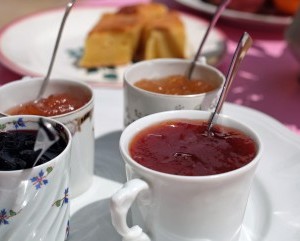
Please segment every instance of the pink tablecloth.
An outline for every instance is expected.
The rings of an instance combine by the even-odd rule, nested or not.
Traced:
[[[254,44],[241,64],[240,69],[234,81],[227,99],[227,101],[253,108],[263,112],[273,117],[284,124],[293,131],[300,134],[300,113],[299,109],[300,101],[300,65],[289,50],[284,39],[284,29],[275,27],[254,26],[249,24],[236,23],[221,19],[216,26],[224,32],[228,40],[228,51],[222,63],[218,68],[225,74],[226,74],[238,41],[243,32],[247,31],[254,40]],[[182,11],[186,11],[190,13],[208,19],[209,21],[210,17],[200,12],[181,5],[171,0],[156,0],[160,2],[167,4],[171,7]]]
[[[235,24],[221,20],[217,25],[225,34],[228,39],[228,51],[221,64],[218,68],[226,74],[229,65],[238,40],[243,32],[246,31],[253,37],[254,43],[241,65],[240,70],[234,82],[228,97],[227,101],[246,106],[259,110],[275,118],[284,124],[293,131],[300,134],[300,114],[299,110],[300,98],[300,82],[299,77],[300,67],[288,49],[284,40],[283,35],[284,30],[273,28],[272,30],[265,28],[252,26],[248,25],[246,26]],[[173,8],[193,14],[205,18],[209,19],[209,17],[195,10],[190,9],[171,0],[155,0],[166,4]],[[0,64],[0,85],[13,80],[20,79],[21,76],[12,72]],[[138,0],[109,1],[103,0],[102,3],[108,4],[109,2],[121,4]],[[99,4],[101,1],[86,0],[86,4]],[[149,0],[143,0],[144,2]]]

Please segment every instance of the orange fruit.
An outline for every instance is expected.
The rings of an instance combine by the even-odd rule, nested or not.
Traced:
[[[278,11],[279,11],[286,14],[291,14],[291,15],[295,14],[298,9],[300,6],[300,0],[273,0],[274,4]]]
[[[260,10],[264,4],[266,0],[231,0],[228,5],[228,8],[231,9],[239,11],[250,12],[254,13]],[[211,0],[208,2],[214,3],[212,4],[218,5],[223,1],[221,0]]]

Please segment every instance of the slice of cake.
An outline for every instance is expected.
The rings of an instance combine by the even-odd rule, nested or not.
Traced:
[[[112,66],[126,64],[132,60],[137,48],[144,20],[139,16],[134,14],[119,14],[109,13],[102,16],[102,17],[89,33],[86,39],[84,51],[84,54],[79,63],[79,66],[89,68],[103,66]]]
[[[144,4],[137,4],[133,5],[125,6],[119,9],[118,13],[127,14],[132,14],[139,15],[143,17],[145,21],[151,20],[161,16],[167,13],[169,11],[168,10],[167,6],[159,3],[148,3]]]
[[[147,4],[138,4],[122,7],[114,13],[108,13],[103,15],[95,26],[91,30],[86,38],[84,52],[83,56],[79,62],[79,66],[87,68],[93,68],[105,66],[116,66],[130,63],[134,60],[161,58],[166,58],[170,57],[181,58],[185,58],[185,32],[184,25],[181,20],[179,14],[175,12],[170,12],[168,8],[164,5],[159,3],[149,3]]]
[[[165,14],[159,17],[147,22],[144,26],[142,33],[141,41],[139,49],[139,58],[145,59],[164,58],[185,58],[185,47],[186,43],[185,30],[184,25],[177,12],[172,11]]]

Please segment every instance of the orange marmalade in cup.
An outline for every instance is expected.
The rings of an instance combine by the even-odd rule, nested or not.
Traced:
[[[11,108],[6,111],[9,115],[17,115],[24,114],[33,115],[50,116],[54,116],[63,114],[68,113],[75,110],[80,108],[88,101],[87,97],[78,96],[70,93],[62,93],[58,94],[52,94],[46,98],[42,98],[38,100],[25,103]]]
[[[157,79],[143,79],[134,83],[135,86],[144,90],[148,91],[162,94],[175,95],[186,95],[199,94],[209,92],[217,88],[218,87],[216,84],[207,82],[200,79],[195,79],[189,80],[183,75],[172,75]]]

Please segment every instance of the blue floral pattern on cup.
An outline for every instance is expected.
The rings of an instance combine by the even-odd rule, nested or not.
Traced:
[[[45,175],[44,171],[42,170],[41,170],[38,175],[39,176],[32,177],[30,180],[35,187],[36,190],[40,189],[43,185],[47,185],[48,184],[48,180],[46,178],[48,174]]]
[[[51,166],[46,169],[46,173],[42,168],[40,171],[37,176],[35,176],[29,179],[32,183],[36,190],[40,189],[44,186],[46,186],[49,182],[47,178],[48,175],[53,171],[53,167]],[[9,219],[15,216],[20,213],[22,209],[17,212],[12,210],[8,210],[4,208],[5,209],[1,209],[0,214],[0,226],[3,225],[8,225],[9,223]],[[64,192],[64,196],[62,198],[55,201],[52,206],[61,207],[65,204],[69,204],[69,188],[66,188]],[[67,226],[67,233],[69,229]]]
[[[68,220],[66,230],[66,235],[65,240],[67,240],[69,236],[70,232],[70,220]]]
[[[69,188],[66,188],[64,192],[64,194],[63,198],[56,200],[52,205],[52,206],[61,207],[65,204],[67,204],[69,201],[68,195],[69,191]]]
[[[2,209],[0,212],[0,226],[3,225],[8,225],[9,223],[8,219],[10,219],[12,217],[17,215],[21,210],[17,212],[16,212],[12,210],[6,211],[6,209]]]
[[[19,127],[26,127],[25,122],[24,124],[23,118],[19,118],[18,120],[14,121],[13,122],[14,125],[17,130]]]

